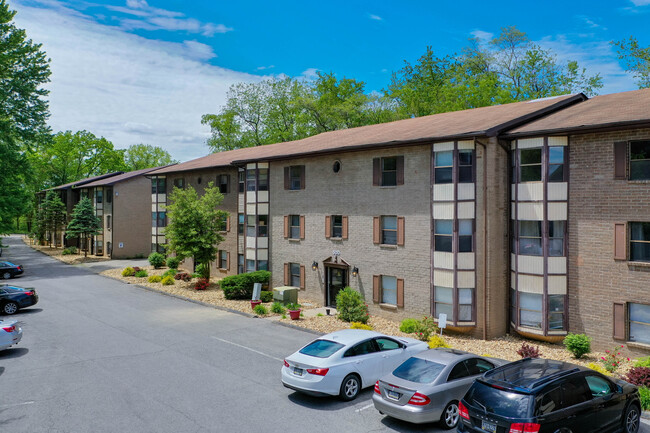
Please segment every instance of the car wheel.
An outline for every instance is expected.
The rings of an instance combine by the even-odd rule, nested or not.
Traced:
[[[14,302],[6,302],[3,306],[2,308],[2,312],[8,315],[10,315],[15,314],[18,310],[18,305]]]
[[[345,377],[341,385],[340,392],[340,398],[345,401],[349,401],[355,399],[359,393],[361,388],[360,378],[354,374],[351,374]]]
[[[624,433],[637,433],[639,429],[640,425],[640,415],[639,408],[635,404],[631,404],[627,409],[625,413],[624,420]]]
[[[3,278],[5,279],[9,279],[11,278],[11,274],[10,272],[7,272],[3,273]]]
[[[459,410],[457,401],[449,402],[443,411],[440,421],[444,429],[451,429],[456,427],[458,423],[459,419]]]

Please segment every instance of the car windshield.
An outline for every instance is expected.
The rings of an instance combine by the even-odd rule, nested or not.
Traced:
[[[528,417],[532,399],[531,395],[517,393],[505,390],[494,388],[477,380],[467,393],[465,398],[468,403],[493,414],[509,418],[523,418]]]
[[[6,266],[15,267],[18,266],[10,262],[4,262],[5,267]]]
[[[445,365],[431,361],[415,357],[411,357],[395,369],[392,374],[397,377],[406,380],[418,383],[429,383],[433,382],[444,368]]]
[[[345,346],[342,344],[327,340],[316,340],[311,343],[300,350],[299,353],[320,358],[327,358]]]

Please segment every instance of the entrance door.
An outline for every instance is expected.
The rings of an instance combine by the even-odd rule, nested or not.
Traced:
[[[331,267],[326,267],[327,277],[327,297],[326,302],[328,306],[336,308],[336,296],[339,291],[346,287],[347,283],[348,276],[348,272],[347,268]]]

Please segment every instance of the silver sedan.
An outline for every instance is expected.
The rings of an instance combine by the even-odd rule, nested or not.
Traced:
[[[458,404],[475,379],[484,373],[508,362],[500,359],[484,357],[455,349],[431,349],[413,356],[400,365],[391,373],[382,377],[375,385],[373,400],[374,406],[380,413],[409,422],[416,423],[440,422],[443,428],[450,429],[456,427],[459,419]]]

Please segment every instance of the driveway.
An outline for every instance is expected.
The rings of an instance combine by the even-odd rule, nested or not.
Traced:
[[[436,425],[416,426],[381,416],[371,404],[372,389],[367,389],[353,402],[345,403],[333,398],[314,398],[292,392],[281,385],[279,372],[283,358],[315,337],[310,333],[188,302],[100,276],[84,265],[67,266],[25,246],[17,236],[4,240],[12,247],[5,249],[3,258],[25,265],[26,274],[11,281],[17,285],[37,287],[40,299],[38,304],[15,315],[25,332],[20,346],[0,352],[0,431],[13,433],[186,432],[409,432],[423,431],[442,432]]]

